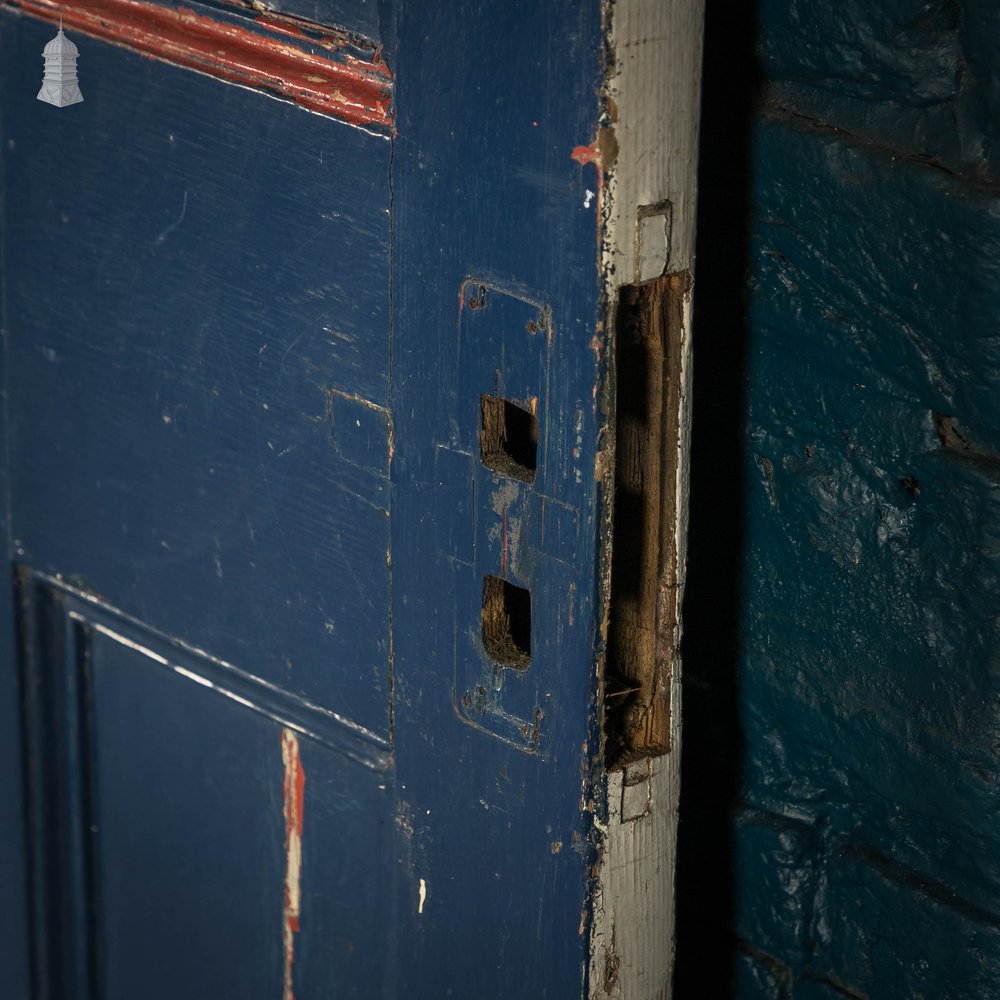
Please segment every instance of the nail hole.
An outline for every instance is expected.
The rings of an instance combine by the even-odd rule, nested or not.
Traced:
[[[539,433],[538,420],[533,413],[505,399],[482,394],[481,399],[481,420],[480,437],[481,457],[482,463],[498,474],[528,482],[534,482],[536,470]]]
[[[531,596],[529,590],[512,584],[500,577],[485,575],[483,583],[482,619],[482,640],[487,653],[495,660],[506,666],[522,669],[529,665],[531,653]]]

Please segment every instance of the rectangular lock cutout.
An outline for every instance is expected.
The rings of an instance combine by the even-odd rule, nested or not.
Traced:
[[[500,664],[518,669],[524,669],[529,665],[531,654],[531,596],[529,590],[515,585],[500,577],[486,574],[483,581],[482,620],[482,640],[487,653]]]
[[[666,275],[644,284],[621,287],[615,319],[615,460],[609,624],[604,694],[605,759],[611,769],[668,751],[670,744],[670,692],[677,613],[676,485],[679,439],[680,391],[680,349],[683,326],[683,306],[689,283],[687,272]]]
[[[481,395],[481,415],[480,438],[481,460],[485,466],[498,474],[531,483],[535,480],[539,434],[538,420],[535,414],[505,399],[485,394]]]

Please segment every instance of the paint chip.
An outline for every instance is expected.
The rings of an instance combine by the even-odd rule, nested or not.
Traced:
[[[427,895],[426,881],[423,877],[419,881],[418,914],[422,914]]]

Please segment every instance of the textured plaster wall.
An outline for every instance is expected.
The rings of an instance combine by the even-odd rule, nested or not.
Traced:
[[[763,0],[755,13],[709,2],[695,342],[695,431],[689,589],[685,615],[685,751],[681,813],[677,996],[937,998],[1000,997],[1000,116],[1000,6],[993,0]]]

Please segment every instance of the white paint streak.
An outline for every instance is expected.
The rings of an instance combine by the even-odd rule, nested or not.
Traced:
[[[220,689],[220,692],[226,697],[236,703],[251,709],[257,709],[253,702],[230,691]]]
[[[211,681],[196,673],[178,666],[171,667],[177,674],[208,688],[214,688],[215,686]]]
[[[172,663],[166,658],[101,624],[93,624],[94,630],[135,651],[161,665],[169,667],[174,673],[207,688],[215,690],[226,697],[235,702],[251,709],[256,709],[255,705],[249,700],[231,691],[219,687],[210,680],[195,672]]]
[[[670,223],[663,248],[669,272],[688,270],[693,266],[703,13],[703,0],[608,0],[615,65],[608,90],[617,107],[618,158],[605,177],[604,221],[605,239],[604,269],[609,301],[615,301],[620,285],[654,275],[653,260],[643,265],[640,243],[643,207],[670,202]],[[648,809],[636,818],[635,789],[630,789],[623,816],[624,772],[607,774],[608,823],[602,841],[593,904],[589,985],[591,1000],[663,1000],[670,995],[674,955],[674,888],[680,775],[681,662],[675,652],[670,681],[671,752],[653,760],[648,779]],[[681,353],[681,409],[675,533],[678,563],[678,587],[682,589],[686,542],[690,444],[691,296],[685,299]],[[680,625],[674,635],[674,651],[679,650]]]
[[[420,878],[419,882],[418,903],[418,914],[422,915],[427,895],[427,890],[425,878]]]
[[[300,915],[301,895],[301,837],[297,834],[293,833],[289,840],[287,852],[287,871],[286,886],[288,891],[287,900],[288,914],[296,918]]]
[[[162,665],[169,666],[169,661],[165,658],[146,647],[131,640],[109,628],[100,624],[93,624],[94,630],[135,651]]]

